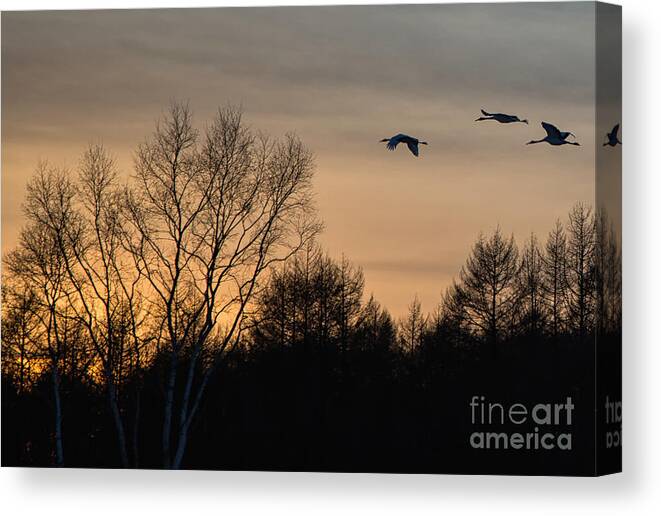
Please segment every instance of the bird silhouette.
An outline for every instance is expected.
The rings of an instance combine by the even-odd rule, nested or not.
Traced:
[[[614,147],[618,144],[622,144],[622,142],[618,139],[619,123],[618,122],[613,128],[610,133],[607,133],[607,135],[608,141],[603,144],[603,146],[610,146]]]
[[[546,142],[551,145],[558,146],[568,144],[577,146],[581,145],[577,142],[567,141],[568,136],[574,136],[573,133],[567,132],[561,132],[558,128],[551,124],[546,122],[541,122],[542,127],[544,128],[548,135],[544,138],[539,140],[532,140],[526,143],[531,144]]]
[[[379,141],[382,142],[387,142],[386,148],[393,152],[399,143],[406,143],[406,144],[413,155],[417,157],[419,153],[418,145],[428,145],[428,143],[424,141],[419,141],[418,139],[408,135],[400,133],[390,138],[385,138]]]
[[[489,113],[482,109],[480,110],[484,116],[476,119],[475,121],[491,120],[495,120],[501,123],[510,123],[519,122],[523,123],[528,124],[528,120],[522,119],[515,115],[511,115],[500,113]]]

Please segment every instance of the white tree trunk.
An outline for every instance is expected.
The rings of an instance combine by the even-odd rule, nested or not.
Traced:
[[[60,381],[59,372],[55,364],[52,369],[52,377],[54,400],[54,415],[55,437],[56,466],[61,467],[64,463],[63,441],[62,428],[62,412],[60,392]]]

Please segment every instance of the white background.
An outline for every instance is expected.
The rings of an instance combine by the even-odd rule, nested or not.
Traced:
[[[594,479],[571,478],[403,475],[289,474],[230,472],[170,472],[160,471],[0,469],[0,509],[6,514],[48,513],[52,515],[144,513],[173,514],[266,514],[270,515],[353,514],[408,515],[428,513],[454,515],[616,515],[661,514],[661,406],[658,395],[661,391],[661,343],[657,337],[661,317],[659,224],[661,220],[661,169],[659,161],[661,141],[659,93],[661,89],[661,9],[655,0],[623,0],[624,78],[623,154],[624,256],[624,474]],[[277,1],[245,1],[118,0],[0,1],[0,9],[59,9],[237,5],[269,5]],[[285,4],[356,3],[349,2],[289,1]]]

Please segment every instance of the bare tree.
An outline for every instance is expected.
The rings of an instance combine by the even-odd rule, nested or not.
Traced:
[[[519,271],[518,250],[512,235],[509,239],[504,238],[498,227],[488,240],[481,234],[460,274],[461,282],[460,286],[462,303],[471,326],[484,334],[491,343],[493,351],[497,353],[497,345],[502,335],[510,331],[517,304],[517,295],[515,283]]]
[[[606,211],[602,208],[597,213],[595,224],[595,279],[596,301],[596,322],[597,330],[602,334],[619,330],[621,318],[621,258],[620,247],[615,229],[609,219]]]
[[[407,353],[412,353],[417,350],[421,343],[425,332],[427,328],[427,317],[422,311],[421,304],[417,295],[416,295],[408,307],[408,313],[400,322],[400,340],[402,349]]]
[[[135,161],[136,185],[126,196],[131,228],[135,235],[130,250],[150,287],[153,301],[160,309],[168,358],[162,438],[163,465],[170,468],[179,468],[185,452],[189,429],[198,408],[214,364],[240,338],[249,304],[259,288],[259,280],[270,265],[285,259],[299,249],[317,233],[320,227],[313,216],[310,190],[313,168],[313,156],[294,135],[287,135],[283,141],[274,141],[250,131],[242,121],[241,111],[231,107],[221,109],[202,137],[193,127],[191,113],[187,105],[175,104],[159,123],[152,137],[139,147]],[[177,397],[177,371],[185,362],[184,374]],[[202,358],[213,356],[211,363],[201,364]],[[221,316],[225,325],[222,332],[217,328]],[[176,430],[172,427],[176,411],[178,415]],[[186,306],[187,316],[181,318],[181,308]],[[173,444],[173,429],[177,438]]]
[[[336,323],[339,319],[336,315],[338,304],[338,296],[340,288],[338,278],[338,268],[336,263],[327,255],[321,255],[315,265],[315,271],[312,280],[316,301],[313,311],[313,320],[316,345],[319,347],[326,346],[336,341],[337,337],[337,330]]]
[[[258,296],[256,310],[258,315],[255,333],[257,340],[263,343],[274,343],[291,346],[301,344],[306,350],[313,346],[319,347],[337,344],[342,354],[346,352],[361,310],[364,279],[361,270],[352,266],[345,257],[338,263],[327,256],[315,243],[307,246],[286,264],[271,271],[269,280]]]
[[[519,275],[517,279],[518,298],[521,308],[521,323],[529,335],[536,336],[544,329],[546,310],[542,289],[543,277],[543,259],[536,236],[531,234],[522,252]]]
[[[359,336],[358,341],[368,350],[383,352],[389,351],[395,340],[396,327],[391,316],[387,310],[382,307],[372,294],[358,314],[355,326]]]
[[[135,347],[127,344],[127,337],[135,337],[135,305],[126,284],[135,285],[141,270],[122,266],[122,253],[121,198],[117,183],[117,171],[113,160],[101,145],[91,145],[84,154],[79,167],[77,194],[79,212],[75,218],[79,223],[73,226],[76,232],[66,232],[70,245],[76,250],[74,263],[68,267],[73,277],[81,277],[76,281],[81,317],[87,328],[102,368],[109,406],[116,430],[120,460],[123,467],[128,467],[129,461],[125,422],[120,399],[120,387],[122,383],[127,354],[133,352]],[[123,324],[126,318],[130,319],[130,325]]]
[[[543,293],[549,312],[551,334],[555,338],[564,331],[565,319],[565,304],[567,284],[566,265],[567,244],[564,228],[561,222],[557,220],[555,226],[548,235],[545,247],[545,252],[542,256],[543,263],[542,272],[543,277],[542,286]]]
[[[453,282],[446,290],[443,295],[441,302],[441,312],[440,317],[442,326],[448,330],[446,337],[450,339],[454,345],[458,344],[464,334],[468,334],[471,330],[470,320],[466,306],[463,289],[454,279]]]
[[[50,371],[53,393],[54,433],[56,465],[62,466],[64,462],[64,448],[63,443],[61,378],[65,354],[65,330],[63,322],[68,305],[71,286],[68,280],[65,263],[71,255],[71,248],[60,246],[59,237],[51,224],[51,219],[66,220],[65,207],[70,200],[65,172],[49,167],[47,163],[43,162],[38,165],[36,173],[27,186],[28,195],[22,208],[28,221],[20,233],[18,247],[6,257],[7,268],[14,280],[19,281],[33,299],[28,308],[39,323],[30,337],[37,348],[36,354],[44,358],[46,368]]]
[[[593,324],[595,290],[594,291],[595,253],[595,223],[591,208],[579,202],[569,213],[566,275],[568,318],[569,323],[581,341],[586,337]]]
[[[9,378],[17,387],[17,394],[21,394],[30,388],[38,371],[37,363],[39,332],[40,321],[38,316],[39,300],[33,286],[26,284],[19,278],[8,278],[6,273],[2,287],[2,373],[4,378]]]
[[[124,317],[127,306],[135,304],[127,300],[125,280],[133,274],[121,269],[120,197],[115,184],[117,176],[112,160],[100,145],[91,145],[81,161],[77,184],[73,182],[67,172],[41,168],[29,185],[26,206],[27,218],[42,226],[51,239],[62,270],[70,287],[67,292],[67,306],[72,316],[84,327],[94,351],[106,392],[117,435],[120,461],[125,468],[129,465],[124,424],[118,394],[127,351],[134,349],[126,347],[126,332],[118,331],[118,320]]]
[[[338,320],[340,347],[344,362],[349,343],[350,334],[360,311],[364,285],[364,278],[361,268],[356,268],[347,260],[345,256],[342,256],[339,266],[338,274],[339,286]]]

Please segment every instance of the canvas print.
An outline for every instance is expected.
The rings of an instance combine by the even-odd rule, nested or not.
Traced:
[[[595,476],[621,469],[621,151],[627,140],[621,112],[621,8],[593,2],[2,12],[2,466]]]

